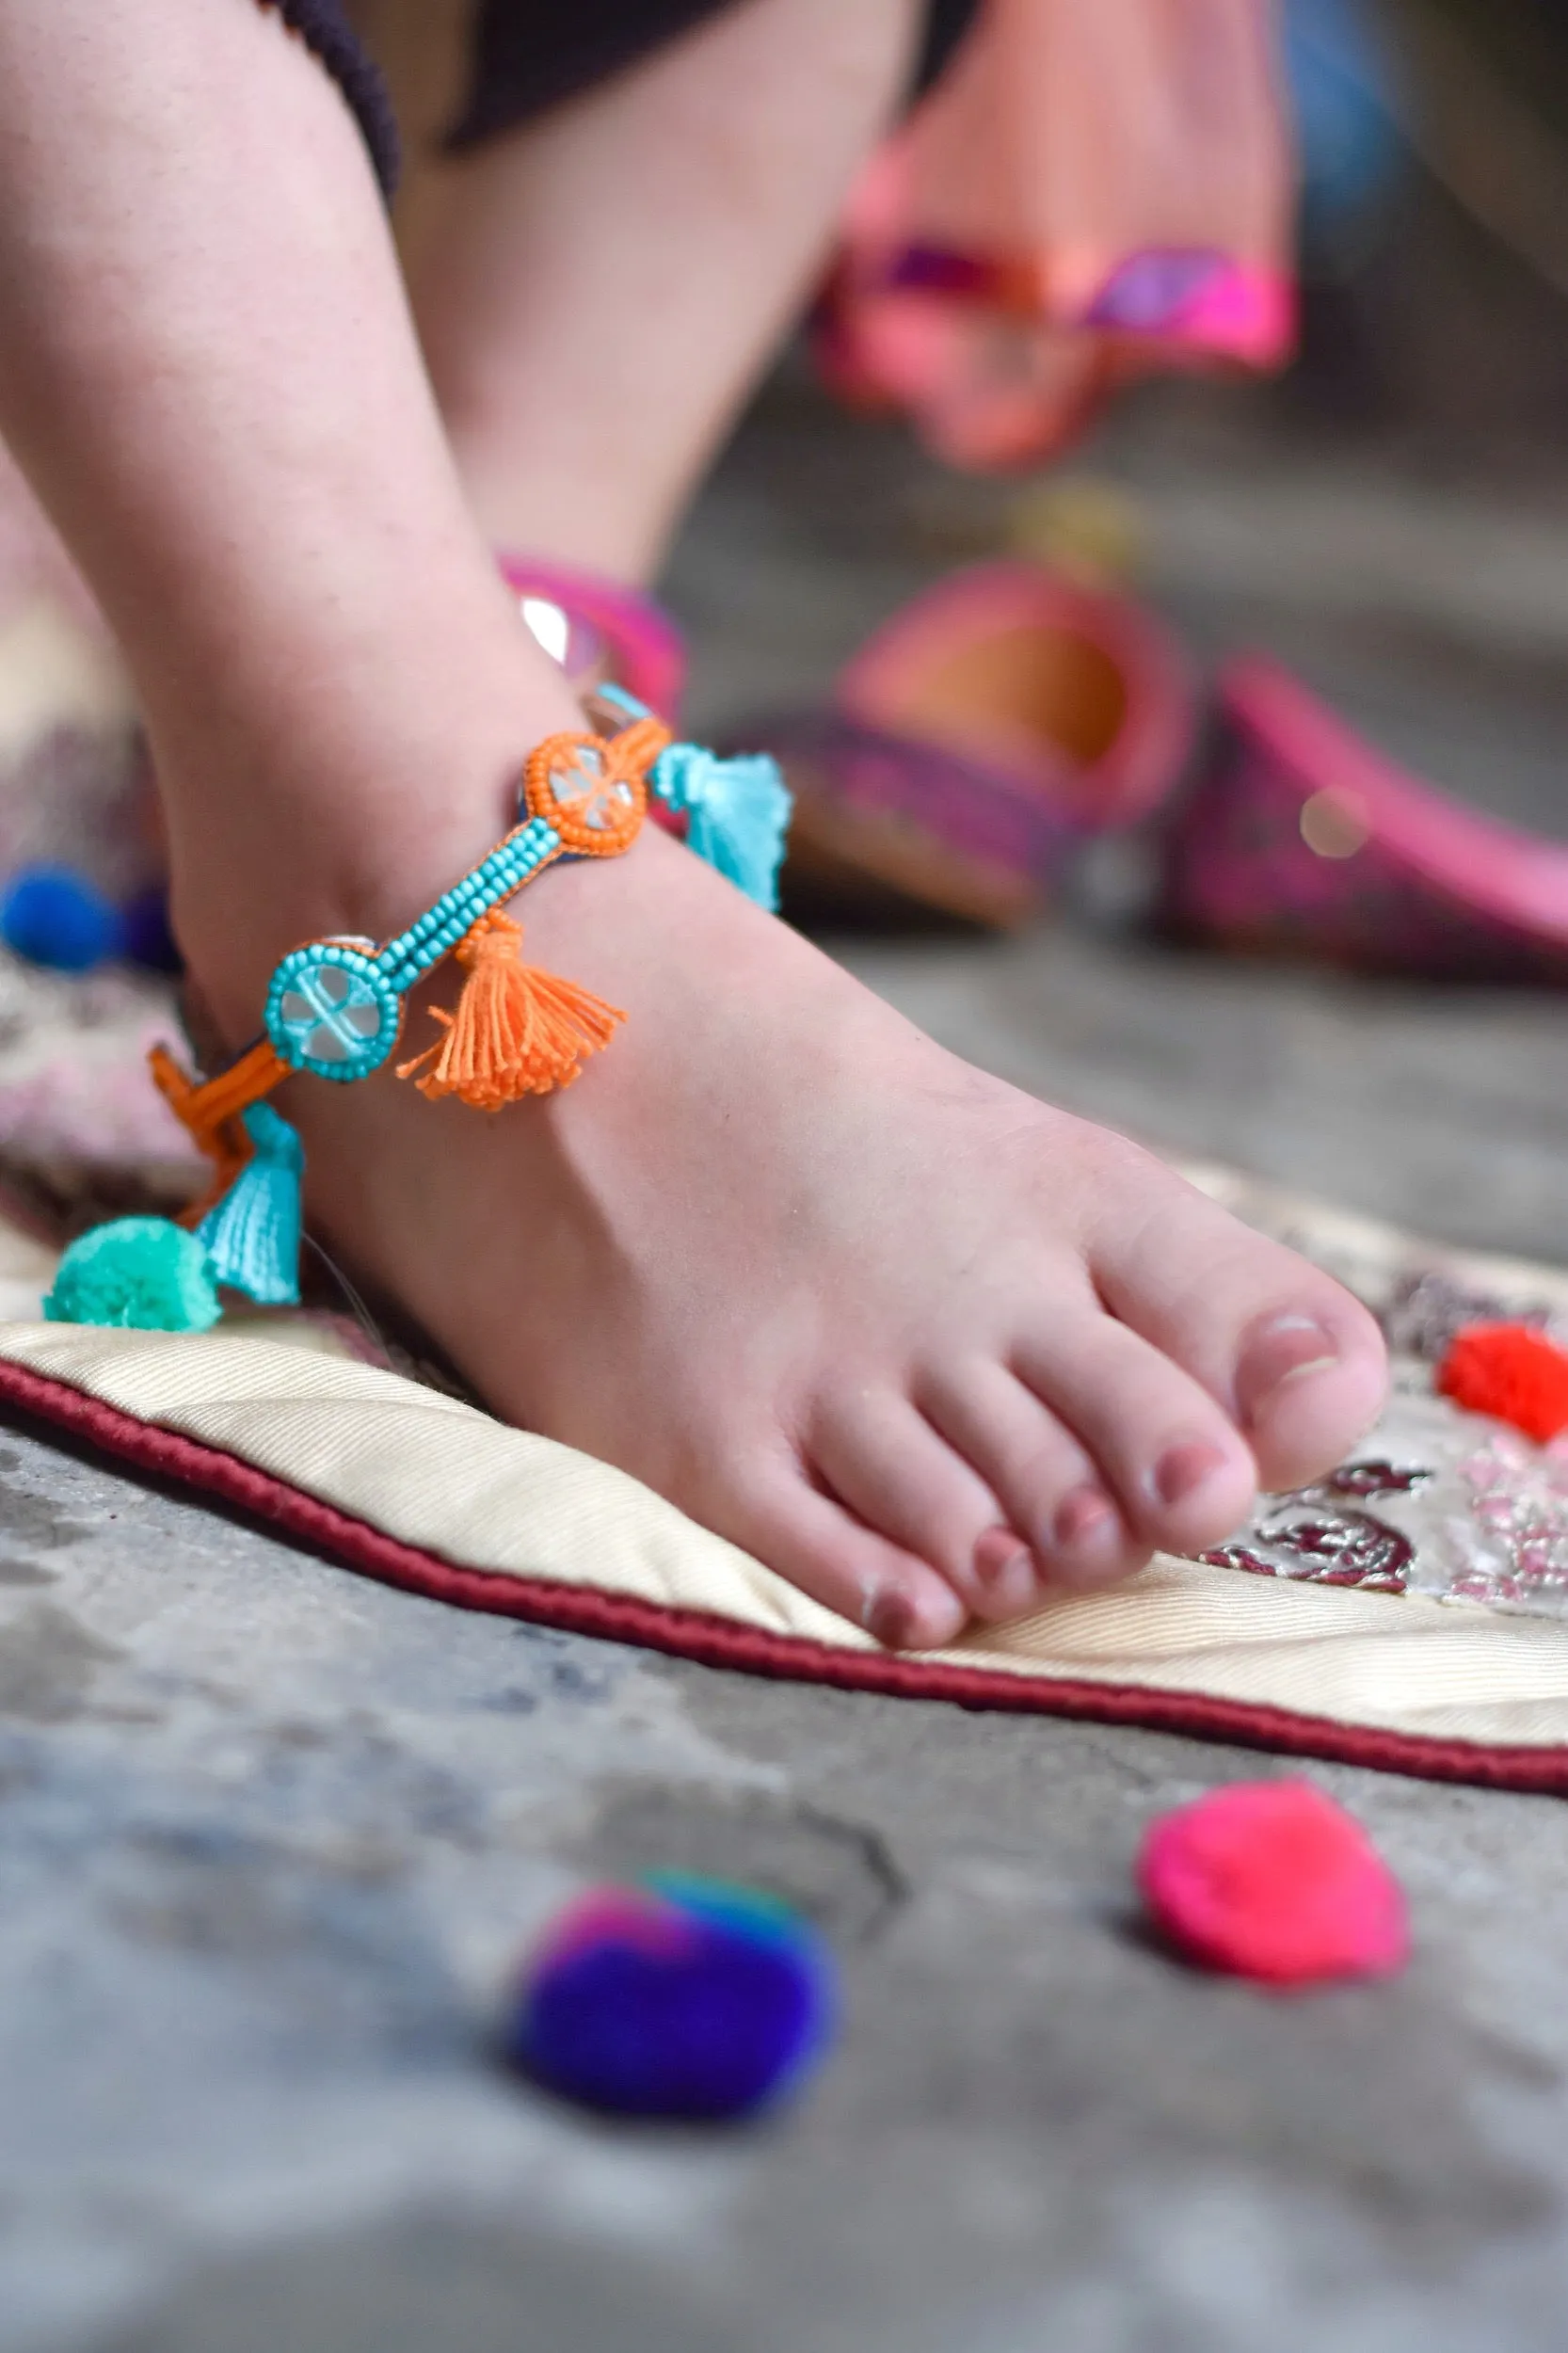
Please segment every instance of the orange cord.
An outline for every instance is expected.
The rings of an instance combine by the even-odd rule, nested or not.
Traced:
[[[175,1222],[192,1228],[222,1199],[252,1156],[255,1146],[239,1114],[270,1093],[290,1072],[268,1040],[263,1039],[233,1064],[208,1082],[196,1082],[162,1045],[152,1047],[148,1059],[155,1084],[194,1142],[213,1165],[213,1178],[202,1194]]]

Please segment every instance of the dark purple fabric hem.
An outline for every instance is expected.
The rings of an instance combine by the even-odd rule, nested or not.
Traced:
[[[272,9],[338,83],[361,129],[382,193],[390,200],[395,189],[399,172],[400,146],[394,113],[383,77],[344,19],[339,0],[259,0],[259,6]]]

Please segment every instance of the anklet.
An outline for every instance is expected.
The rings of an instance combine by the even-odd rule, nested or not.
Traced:
[[[388,1063],[402,1034],[406,997],[419,980],[451,954],[467,973],[455,1012],[430,1009],[444,1034],[395,1071],[432,1101],[447,1096],[487,1112],[570,1084],[627,1016],[585,989],[520,961],[521,928],[500,907],[557,859],[615,856],[630,849],[643,824],[649,791],[685,821],[689,845],[760,903],[771,906],[791,801],[771,760],[721,760],[695,745],[672,744],[669,730],[634,698],[609,688],[598,697],[625,723],[616,734],[559,733],[541,742],[524,765],[518,826],[406,930],[380,946],[360,936],[316,939],[288,952],[275,969],[265,999],[263,1035],[229,1067],[200,1081],[161,1046],[149,1056],[152,1079],[213,1169],[208,1191],[174,1223],[186,1248],[172,1281],[170,1221],[133,1217],[95,1230],[69,1248],[43,1313],[54,1320],[168,1329],[204,1329],[218,1316],[217,1286],[237,1289],[260,1305],[297,1305],[303,1150],[296,1130],[264,1099],[296,1072],[344,1084],[366,1078]]]

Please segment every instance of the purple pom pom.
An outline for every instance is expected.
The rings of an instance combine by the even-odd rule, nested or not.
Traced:
[[[122,950],[127,960],[156,972],[178,974],[183,970],[183,959],[170,927],[167,888],[160,883],[145,888],[121,907]]]
[[[828,2037],[834,2006],[832,1958],[812,1928],[772,1899],[720,1882],[666,1874],[632,1887],[600,1887],[572,1905],[553,1924],[525,1967],[504,2034],[505,2056],[550,2090],[600,2111],[647,2117],[715,2120],[744,2116],[782,2095],[804,2073]]]

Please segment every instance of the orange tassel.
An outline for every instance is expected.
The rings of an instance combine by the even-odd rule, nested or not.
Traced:
[[[571,1083],[588,1056],[608,1045],[625,1014],[575,984],[520,961],[521,927],[504,915],[493,911],[480,918],[460,941],[455,953],[469,972],[455,1013],[431,1009],[446,1033],[438,1043],[397,1069],[407,1079],[427,1063],[435,1064],[416,1083],[429,1100],[452,1095],[473,1108],[494,1111],[527,1095],[546,1093]]]

